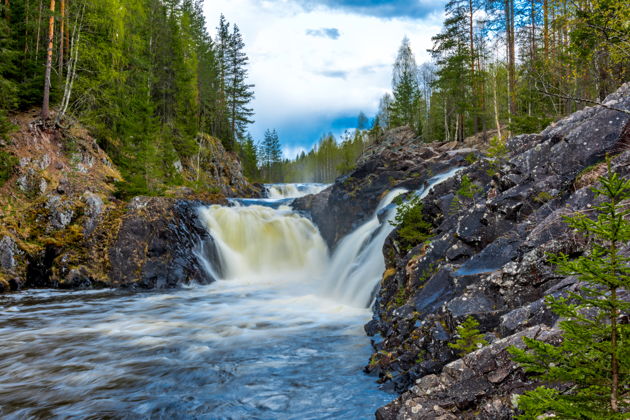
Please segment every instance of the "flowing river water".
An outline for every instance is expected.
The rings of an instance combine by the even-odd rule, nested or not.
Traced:
[[[205,264],[218,281],[208,286],[194,286],[168,291],[134,293],[116,290],[74,291],[34,290],[0,296],[0,417],[8,419],[43,418],[284,419],[371,419],[375,410],[395,397],[379,390],[373,379],[361,372],[372,351],[362,325],[371,318],[370,305],[384,267],[382,245],[392,228],[388,221],[394,213],[392,200],[407,190],[399,189],[387,193],[372,218],[341,241],[331,256],[315,225],[286,205],[291,198],[326,186],[291,186],[270,186],[279,196],[258,200],[235,201],[231,207],[213,206],[199,209],[199,216],[214,238],[220,259],[220,267]],[[453,173],[433,178],[425,191]]]

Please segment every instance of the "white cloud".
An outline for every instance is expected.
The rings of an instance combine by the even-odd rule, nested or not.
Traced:
[[[254,0],[215,0],[206,3],[205,10],[208,25],[212,34],[222,12],[227,20],[238,25],[244,37],[246,52],[250,59],[250,81],[256,85],[254,105],[256,123],[251,130],[255,138],[261,138],[265,128],[278,128],[283,144],[309,146],[320,137],[316,127],[302,131],[301,138],[296,137],[300,131],[294,128],[302,125],[311,127],[315,121],[330,121],[339,117],[357,114],[361,109],[368,114],[373,114],[383,93],[390,89],[392,64],[403,36],[409,37],[419,63],[430,59],[426,50],[432,46],[431,37],[440,30],[442,16],[437,14],[421,20],[379,18],[318,7],[309,11],[302,9],[297,3],[287,0],[258,1]],[[339,31],[339,38],[310,36],[308,30],[333,27]],[[304,131],[313,132],[307,135]]]

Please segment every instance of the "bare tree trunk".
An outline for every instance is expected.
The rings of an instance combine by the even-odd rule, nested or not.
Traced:
[[[535,0],[531,0],[531,11],[530,15],[531,23],[530,45],[531,53],[530,51],[532,61],[534,61],[536,56],[536,50],[535,41],[536,33],[535,10]]]
[[[545,59],[549,59],[549,30],[548,1],[550,0],[543,0],[543,23],[544,27],[543,32],[543,41],[544,45]]]
[[[77,16],[73,30],[70,50],[69,53],[70,57],[66,74],[66,81],[64,90],[64,94],[59,112],[56,119],[57,123],[58,123],[62,120],[66,113],[69,105],[70,99],[72,93],[73,85],[76,75],[76,67],[78,62],[79,46],[83,16],[84,8],[83,8],[80,14]]]
[[[473,25],[474,19],[473,0],[468,0],[469,16],[469,36],[470,58],[471,83],[473,98],[473,104],[478,105],[477,85],[476,81],[475,68],[475,60],[474,37],[474,27]],[[478,109],[474,110],[474,116],[473,121],[475,134],[478,130],[479,122],[479,118]]]
[[[495,68],[495,73],[493,77],[493,96],[494,112],[495,122],[499,139],[501,139],[502,138],[500,122],[499,117],[498,105],[497,92],[497,77],[496,79],[497,73]]]
[[[610,319],[611,323],[611,367],[612,373],[611,400],[611,408],[613,412],[619,412],[618,400],[619,386],[619,363],[617,355],[617,349],[618,345],[617,340],[617,323],[618,311],[616,307],[615,307],[612,312]],[[617,289],[611,289],[611,298],[616,304],[617,298]]]
[[[35,55],[35,56],[36,61],[38,56],[39,50],[39,46],[41,35],[41,20],[43,7],[42,0],[40,0],[39,3],[39,10],[37,24],[36,44]]]
[[[447,107],[446,98],[443,99],[444,117],[445,136],[445,140],[447,143],[450,139],[449,131],[448,118]]]
[[[30,0],[26,0],[25,11],[25,28],[24,47],[24,51],[23,60],[25,61],[27,57],[28,52],[29,36],[29,28],[30,6]]]
[[[65,15],[65,0],[60,0],[60,25],[59,48],[59,75],[63,77],[64,55],[64,37]]]
[[[513,115],[516,113],[515,88],[515,48],[514,41],[515,43],[514,30],[514,7],[513,0],[505,0],[506,41],[507,45],[508,65],[508,85],[509,107],[510,114]]]
[[[64,50],[69,52],[70,50],[70,45],[69,47],[70,41],[70,37],[68,29],[68,25],[65,25],[65,31],[62,32],[62,36],[65,44],[64,46]],[[69,15],[70,7],[70,0],[64,0],[65,7]],[[83,6],[83,11],[85,7],[86,6]]]
[[[46,61],[45,80],[43,102],[41,114],[42,119],[49,119],[49,101],[51,81],[51,75],[52,61],[54,37],[54,22],[55,0],[50,0],[50,12],[49,23],[48,42],[47,57]]]

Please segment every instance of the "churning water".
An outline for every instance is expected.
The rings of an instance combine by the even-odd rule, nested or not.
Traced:
[[[111,290],[72,292],[38,290],[0,296],[0,417],[9,419],[44,418],[283,419],[371,419],[375,410],[394,397],[379,390],[372,379],[361,372],[372,350],[361,326],[371,317],[368,307],[383,270],[382,244],[392,228],[387,222],[393,215],[392,200],[406,190],[394,190],[384,197],[373,217],[340,242],[332,257],[314,224],[281,203],[237,203],[232,207],[213,206],[200,209],[199,216],[214,238],[220,259],[220,267],[207,266],[221,279],[208,286],[197,286],[166,292],[131,293]],[[435,177],[431,185],[444,179]]]

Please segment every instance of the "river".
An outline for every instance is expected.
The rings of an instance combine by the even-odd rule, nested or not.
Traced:
[[[214,238],[221,259],[219,268],[207,263],[209,272],[221,279],[208,286],[192,286],[170,291],[134,292],[115,290],[72,291],[32,290],[0,296],[0,416],[5,419],[46,418],[281,419],[366,419],[395,396],[379,390],[374,377],[366,376],[362,370],[372,351],[362,326],[372,317],[369,307],[384,268],[381,248],[391,226],[394,198],[406,191],[401,189],[386,194],[373,217],[340,242],[331,256],[315,225],[286,206],[293,197],[325,186],[273,186],[273,198],[235,201],[231,207],[212,206],[199,209],[199,216]],[[447,177],[432,179],[432,185]]]

